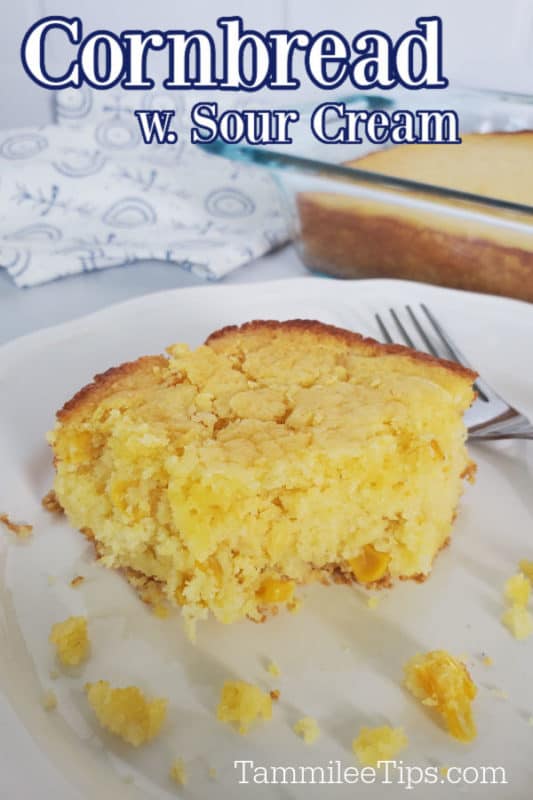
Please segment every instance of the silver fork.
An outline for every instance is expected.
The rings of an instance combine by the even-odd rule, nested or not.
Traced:
[[[479,376],[474,385],[478,395],[474,403],[464,416],[468,431],[468,439],[473,440],[526,439],[533,440],[533,426],[528,418],[508,403],[490,386]],[[402,342],[414,349],[428,352],[437,357],[446,358],[471,369],[474,369],[463,354],[426,305],[420,303],[420,311],[417,316],[410,305],[405,306],[404,320],[408,319],[407,325],[402,319],[399,312],[393,308],[389,309],[392,322]],[[394,338],[385,324],[382,315],[374,314],[384,341],[393,344]],[[416,346],[417,339],[421,341],[423,346]]]

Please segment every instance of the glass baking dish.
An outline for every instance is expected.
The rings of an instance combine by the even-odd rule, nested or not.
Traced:
[[[383,148],[371,145],[321,144],[312,136],[308,122],[312,108],[300,109],[300,118],[292,145],[267,146],[215,143],[199,145],[213,154],[269,168],[282,189],[298,249],[305,264],[312,270],[342,278],[367,277],[389,277],[423,281],[463,289],[510,296],[533,302],[533,97],[502,92],[457,89],[434,92],[397,92],[385,95],[359,95],[342,99],[348,109],[449,109],[457,111],[461,134],[506,134],[487,138],[475,137],[461,153],[466,144],[420,145],[392,145],[396,151],[414,148],[408,167],[375,170],[359,167],[355,161]],[[469,191],[469,171],[475,172],[474,189]],[[453,184],[453,173],[459,174],[460,189]],[[424,172],[431,176],[431,180],[419,179]],[[412,157],[425,160],[414,164]],[[329,97],[327,102],[342,102]],[[409,173],[419,173],[416,180]]]

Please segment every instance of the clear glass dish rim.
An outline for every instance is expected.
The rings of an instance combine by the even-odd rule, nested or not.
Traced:
[[[319,159],[273,150],[260,145],[238,144],[227,143],[217,140],[213,142],[196,144],[206,152],[232,160],[282,172],[289,172],[329,179],[377,188],[395,189],[411,193],[415,193],[442,200],[453,200],[491,210],[497,210],[517,213],[533,217],[533,205],[511,202],[484,195],[466,192],[436,185],[387,175],[340,164],[335,164]],[[448,90],[452,94],[460,94],[472,97],[476,95],[482,99],[490,98],[503,102],[512,102],[533,106],[533,95],[489,89],[476,89],[456,85]],[[333,98],[330,102],[343,102],[347,104],[363,100],[380,99],[385,107],[390,107],[394,102],[393,98],[371,93],[362,93]],[[299,110],[305,114],[309,113],[314,106],[307,104]]]

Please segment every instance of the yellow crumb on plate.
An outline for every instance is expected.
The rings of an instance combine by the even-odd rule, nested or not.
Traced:
[[[88,657],[90,645],[88,636],[87,621],[85,617],[79,616],[72,616],[63,621],[53,625],[50,633],[49,640],[55,646],[58,658],[61,663],[67,666],[76,666],[83,662]]]
[[[510,697],[509,696],[507,692],[497,687],[491,687],[489,690],[492,695],[499,698],[499,699],[506,700]]]
[[[367,598],[367,607],[372,610],[374,610],[378,607],[381,598],[377,595],[372,595]]]
[[[294,732],[303,739],[306,744],[312,744],[320,737],[320,729],[316,719],[309,717],[304,717],[295,723],[293,727]]]
[[[528,560],[524,559],[519,562],[519,569],[528,579],[533,584],[533,561]]]
[[[165,619],[168,618],[170,612],[167,606],[161,604],[157,604],[152,607],[152,611],[153,615],[161,619]]]
[[[41,699],[41,705],[45,711],[49,711],[54,710],[57,706],[57,696],[53,690],[47,690],[43,695]]]
[[[505,611],[501,618],[503,623],[517,640],[526,640],[533,632],[533,616],[529,610],[521,605],[515,604]]]
[[[29,538],[33,531],[33,526],[29,524],[19,523],[13,522],[7,514],[3,513],[0,516],[0,522],[11,532],[21,539]]]
[[[89,704],[95,713],[98,720],[103,727],[122,738],[126,742],[136,747],[154,738],[160,731],[166,716],[167,700],[162,698],[147,699],[138,687],[113,688],[107,681],[101,680],[95,683],[88,683],[85,687]]]
[[[490,656],[486,655],[483,655],[482,659],[482,663],[486,666],[492,666],[493,664],[493,660]]]
[[[472,711],[472,703],[477,693],[477,689],[464,663],[444,650],[436,650],[414,656],[404,666],[406,688],[426,706],[433,707],[443,718],[449,733],[455,738],[464,742],[472,741],[476,736],[476,728]]]
[[[85,579],[83,575],[76,575],[70,582],[70,587],[75,588],[83,583]]]
[[[267,670],[271,676],[276,677],[280,677],[281,673],[281,671],[279,667],[276,662],[271,661],[267,666]]]
[[[352,741],[352,749],[362,765],[376,767],[380,761],[386,761],[391,760],[408,745],[408,739],[401,727],[395,728],[386,725],[377,728],[362,727],[357,738]]]
[[[216,780],[217,776],[217,772],[216,768],[212,767],[210,767],[208,771],[208,773],[209,777],[213,780]]]
[[[242,681],[227,681],[223,686],[219,705],[217,709],[217,718],[223,722],[237,722],[239,733],[246,734],[254,721],[260,717],[266,720],[270,720],[272,716],[272,698],[256,686]]]
[[[182,786],[186,785],[187,781],[187,774],[184,762],[182,758],[177,758],[172,764],[170,769],[169,776],[175,783]]]
[[[509,578],[505,583],[504,592],[506,600],[515,605],[526,607],[528,603],[531,591],[531,585],[529,580],[524,574],[520,572]]]

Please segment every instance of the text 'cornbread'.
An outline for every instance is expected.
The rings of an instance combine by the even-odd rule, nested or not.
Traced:
[[[49,438],[55,454],[57,497],[72,523],[92,538],[103,564],[156,581],[170,602],[181,606],[191,635],[196,621],[212,613],[226,624],[245,617],[260,621],[279,604],[291,604],[295,585],[334,576],[367,584],[386,584],[396,578],[422,578],[430,572],[434,557],[448,539],[465,476],[474,468],[466,452],[463,413],[473,400],[473,372],[399,346],[387,346],[343,330],[315,322],[296,320],[284,322],[255,322],[218,331],[194,352],[181,343],[168,348],[169,356],[144,357],[100,375],[65,405]]]

